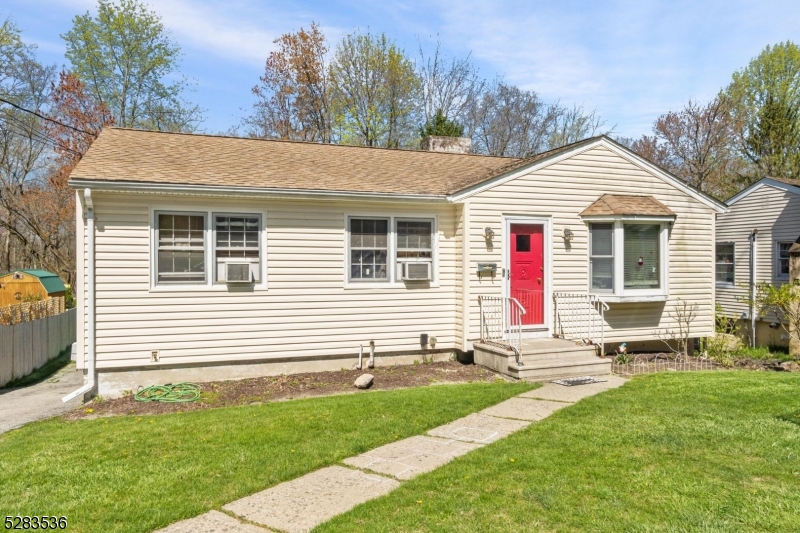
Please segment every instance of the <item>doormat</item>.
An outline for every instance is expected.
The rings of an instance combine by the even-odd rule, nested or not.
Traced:
[[[605,382],[608,380],[587,376],[555,380],[551,382],[553,383],[565,386],[574,386],[595,383]]]

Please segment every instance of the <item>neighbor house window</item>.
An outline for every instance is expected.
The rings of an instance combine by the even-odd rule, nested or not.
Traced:
[[[795,243],[791,242],[776,242],[775,265],[775,277],[779,280],[789,280],[789,249]]]
[[[624,224],[624,289],[658,289],[660,285],[660,224]]]
[[[733,287],[735,278],[735,246],[733,242],[716,242],[715,261],[715,277],[717,285]]]
[[[389,281],[387,265],[389,246],[389,219],[350,218],[350,280],[355,281]]]
[[[401,280],[410,281],[433,281],[433,264],[435,253],[435,219],[392,217],[348,217],[348,281],[354,283],[388,283]]]
[[[613,243],[614,225],[611,223],[603,223],[599,224],[590,224],[590,267],[591,289],[596,292],[613,292],[613,266],[614,262],[613,251]]]
[[[668,227],[666,222],[659,221],[655,223],[629,223],[622,220],[589,222],[589,279],[590,292],[612,295],[616,297],[639,296],[666,296],[666,248],[668,237]]]
[[[156,217],[157,267],[156,279],[158,283],[173,284],[201,284],[206,282],[205,247],[205,215],[201,214],[169,213],[158,213]]]
[[[260,281],[261,263],[261,247],[260,243],[261,225],[261,217],[256,214],[241,214],[229,215],[214,215],[214,222],[213,226],[215,247],[214,251],[216,268],[216,280],[224,283],[227,279],[228,265],[238,265],[245,264],[249,265],[251,280],[256,283]]]

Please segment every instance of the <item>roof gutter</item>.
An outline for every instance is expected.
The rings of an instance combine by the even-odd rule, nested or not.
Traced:
[[[85,187],[98,191],[156,193],[187,194],[219,196],[235,196],[277,198],[312,199],[339,199],[387,201],[395,201],[399,200],[421,202],[448,202],[448,197],[444,195],[383,193],[377,192],[340,191],[305,189],[217,186],[177,184],[164,184],[148,182],[139,182],[100,180],[90,180],[78,178],[74,178],[67,183],[72,187],[78,188]]]

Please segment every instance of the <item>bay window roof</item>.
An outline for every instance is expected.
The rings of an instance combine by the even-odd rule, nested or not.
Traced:
[[[579,214],[583,217],[596,216],[608,217],[625,216],[670,217],[675,218],[676,214],[666,206],[652,196],[617,195],[605,194]]]

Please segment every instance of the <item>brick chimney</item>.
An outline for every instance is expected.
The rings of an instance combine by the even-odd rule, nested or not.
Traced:
[[[422,150],[437,152],[443,152],[461,154],[467,154],[471,153],[471,139],[464,137],[430,136],[423,138],[421,144]]]

